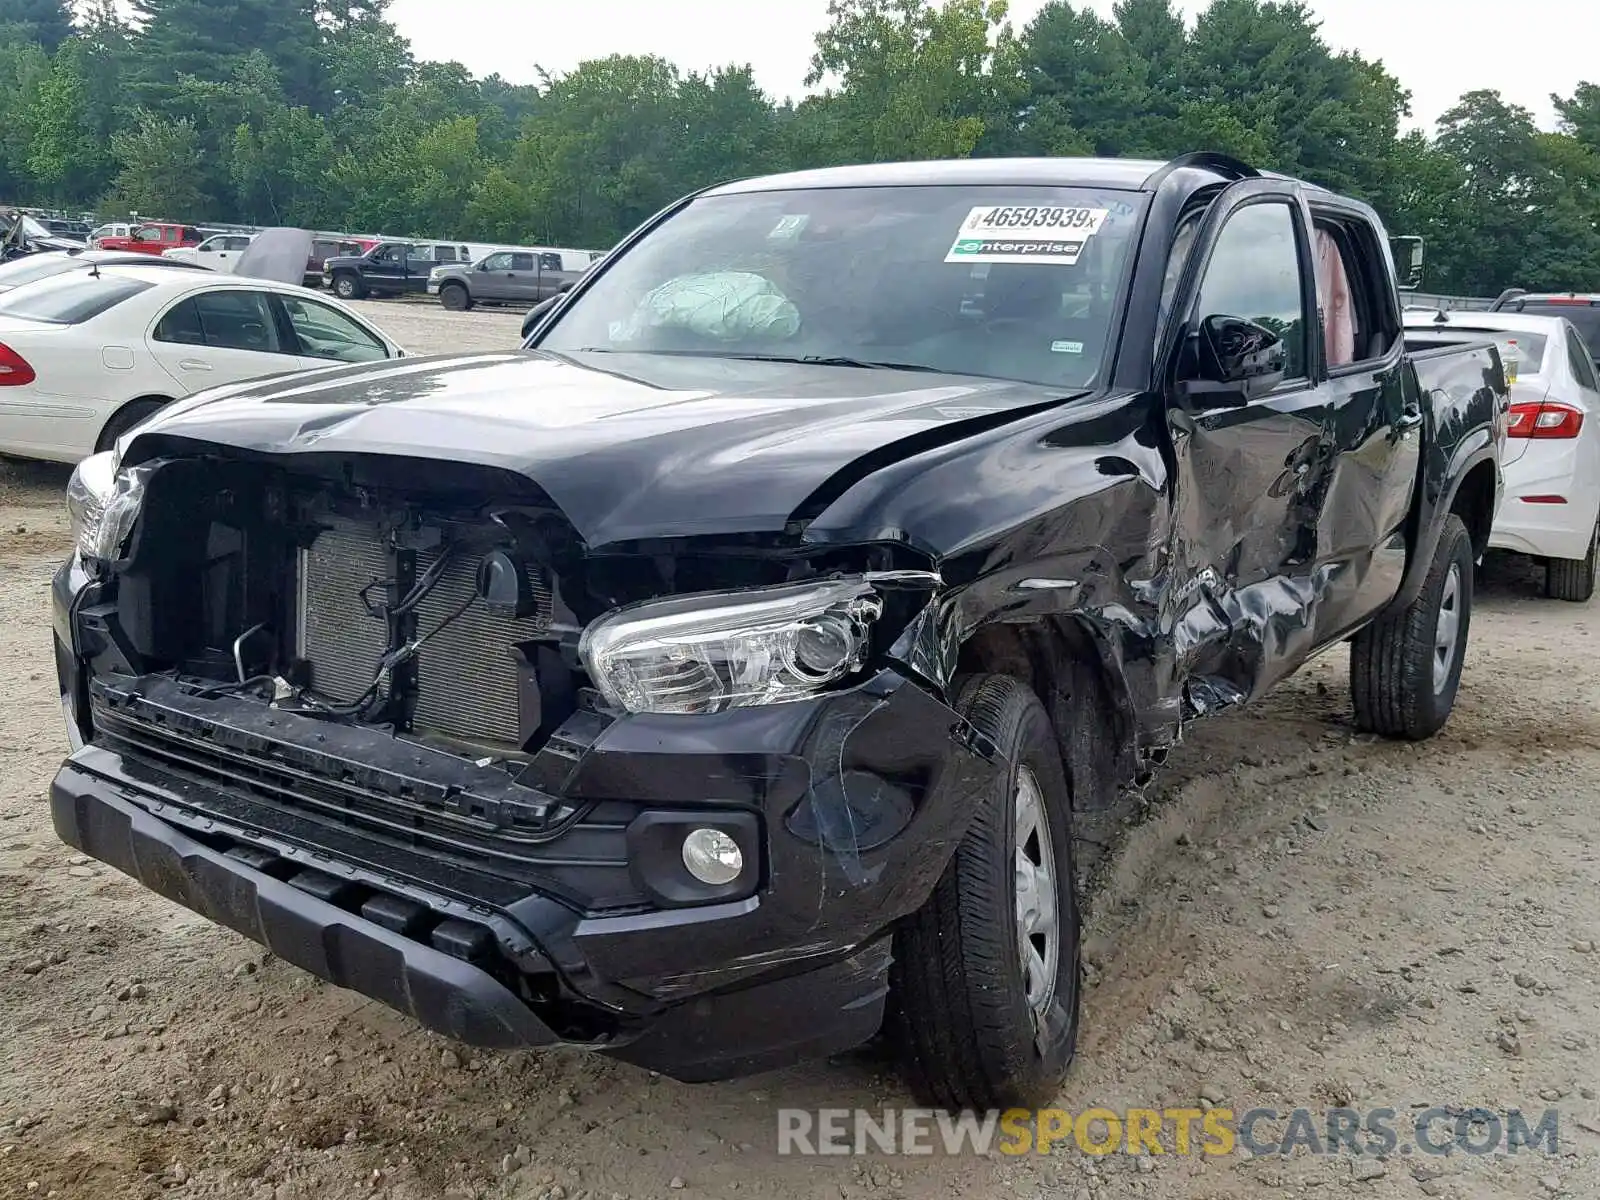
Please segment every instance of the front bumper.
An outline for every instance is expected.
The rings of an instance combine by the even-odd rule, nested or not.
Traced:
[[[301,794],[285,786],[272,764],[316,765],[314,753],[367,754],[376,789],[383,757],[418,748],[382,733],[259,708],[254,728],[236,699],[221,704],[206,740],[218,757],[129,738],[127,709],[105,709],[106,696],[141,693],[105,664],[103,607],[72,566],[56,577],[56,639],[63,698],[83,740],[51,786],[55,824],[62,839],[327,980],[370,996],[453,1038],[486,1046],[577,1044],[687,1080],[726,1078],[843,1050],[871,1038],[882,1022],[893,923],[922,905],[967,826],[970,798],[997,767],[971,748],[954,713],[918,685],[889,670],[853,689],[808,702],[736,711],[706,718],[631,716],[573,731],[559,748],[560,769],[536,772],[554,802],[587,811],[554,839],[513,853],[494,839],[399,837],[367,809],[330,812],[328,788],[308,774]],[[650,886],[650,856],[620,831],[685,812],[700,823],[749,822],[759,838],[760,880],[731,900],[694,904]],[[473,796],[473,764],[441,753],[409,781],[423,795],[435,770],[460,770],[458,795]],[[168,704],[164,736],[200,718]],[[143,688],[152,704],[163,694],[155,678]],[[245,744],[264,751],[246,763],[236,751]]]

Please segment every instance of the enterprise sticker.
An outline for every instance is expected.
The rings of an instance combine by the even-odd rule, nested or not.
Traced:
[[[1016,205],[1012,206],[981,206],[971,209],[944,261],[948,263],[1053,263],[1070,266],[1077,263],[1088,238],[1099,232],[1110,212],[1106,209],[1074,207]]]

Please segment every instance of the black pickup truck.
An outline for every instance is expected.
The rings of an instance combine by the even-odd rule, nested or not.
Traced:
[[[1359,728],[1419,740],[1447,721],[1466,653],[1475,569],[1498,503],[1506,385],[1491,345],[1407,354],[1385,232],[1363,204],[1211,154],[1172,161],[994,160],[853,167],[719,185],[653,218],[540,318],[523,350],[337,368],[182,399],[77,470],[69,490],[78,550],[54,580],[55,651],[73,751],[50,789],[61,838],[332,982],[370,995],[450,1037],[486,1046],[578,1045],[690,1081],[726,1077],[857,1046],[888,1027],[916,1090],[940,1105],[1003,1106],[1051,1097],[1076,1045],[1080,983],[1071,821],[1160,763],[1190,720],[1252,701],[1327,645],[1348,639]]]
[[[431,256],[420,255],[411,243],[387,241],[374,245],[364,254],[342,255],[326,258],[322,264],[322,282],[343,300],[362,299],[370,296],[391,297],[426,292],[430,274],[439,263]]]

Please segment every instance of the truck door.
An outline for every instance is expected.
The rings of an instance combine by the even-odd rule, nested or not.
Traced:
[[[1320,326],[1313,350],[1319,360],[1329,434],[1319,485],[1309,497],[1315,508],[1315,523],[1307,527],[1299,557],[1315,564],[1319,587],[1315,627],[1319,645],[1341,636],[1382,608],[1401,586],[1406,555],[1403,525],[1411,509],[1420,461],[1422,409],[1414,375],[1406,375],[1398,304],[1378,231],[1364,215],[1309,197]]]
[[[506,301],[514,298],[514,256],[509,252],[500,252],[487,256],[479,265],[471,282],[471,291],[474,299],[484,301]]]
[[[375,293],[392,294],[403,289],[407,255],[411,247],[398,243],[391,243],[379,247],[367,258],[363,273],[367,287]]]
[[[1232,185],[1214,201],[1200,223],[1176,286],[1172,325],[1163,347],[1167,376],[1167,420],[1174,458],[1172,527],[1165,592],[1158,600],[1163,628],[1171,630],[1190,712],[1206,712],[1255,697],[1298,666],[1314,646],[1313,614],[1319,589],[1307,551],[1307,528],[1315,524],[1314,496],[1327,439],[1325,396],[1317,384],[1312,332],[1316,325],[1315,295],[1305,210],[1291,183],[1252,178]]]

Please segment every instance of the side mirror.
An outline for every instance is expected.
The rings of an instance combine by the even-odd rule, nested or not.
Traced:
[[[1421,288],[1424,276],[1425,243],[1423,237],[1412,235],[1390,237],[1391,252],[1395,263],[1397,279],[1397,289],[1401,291],[1415,291]]]
[[[1189,368],[1179,383],[1180,396],[1199,407],[1239,407],[1279,386],[1288,372],[1288,351],[1281,335],[1264,325],[1239,317],[1216,314],[1205,318],[1190,337],[1193,352],[1184,356]]]

